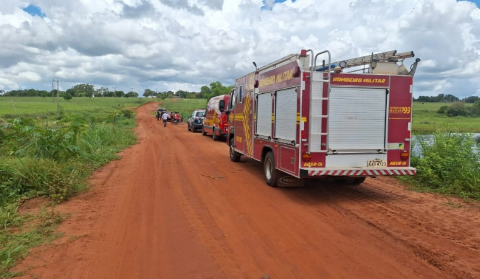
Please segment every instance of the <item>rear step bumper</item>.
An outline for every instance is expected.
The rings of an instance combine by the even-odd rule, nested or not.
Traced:
[[[416,174],[416,168],[406,167],[404,168],[355,168],[349,169],[341,168],[343,169],[323,168],[315,168],[301,169],[302,177],[330,176],[407,176]]]

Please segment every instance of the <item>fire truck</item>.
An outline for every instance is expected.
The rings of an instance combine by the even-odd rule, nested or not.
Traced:
[[[398,54],[396,50],[333,62],[329,50],[316,53],[312,50],[301,50],[300,53],[290,55],[259,68],[254,61],[255,71],[237,79],[225,112],[228,116],[228,129],[227,142],[229,146],[231,162],[240,162],[241,155],[262,162],[266,184],[273,186],[303,186],[306,179],[329,178],[343,184],[361,184],[367,177],[415,175],[416,170],[410,166],[413,78],[420,59],[416,59],[409,69],[403,64],[405,59],[414,57],[413,51]]]

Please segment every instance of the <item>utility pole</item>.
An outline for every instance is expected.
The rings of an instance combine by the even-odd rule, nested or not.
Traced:
[[[60,80],[56,80],[57,84],[57,114],[61,113],[60,112],[59,99],[59,84]],[[54,80],[53,78],[52,83],[52,102],[53,100],[53,91],[55,78]]]
[[[53,78],[52,83],[52,103],[54,103],[54,91],[53,93],[54,87],[54,81],[55,81]]]

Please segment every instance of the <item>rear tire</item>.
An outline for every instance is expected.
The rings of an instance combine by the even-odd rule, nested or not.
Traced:
[[[188,131],[191,131],[190,126],[191,125],[187,124]]]
[[[218,141],[219,139],[220,138],[216,135],[215,126],[213,129],[213,133],[212,138],[214,141]]]
[[[202,129],[202,136],[206,136],[207,134],[204,129],[203,127]]]
[[[268,152],[264,159],[264,170],[265,180],[267,184],[268,185],[272,187],[277,187],[278,185],[278,171],[275,166],[275,159],[272,151]]]
[[[231,138],[230,141],[230,146],[229,144],[230,150],[230,160],[234,162],[239,162],[241,157],[241,154],[235,151],[234,148],[234,138]]]

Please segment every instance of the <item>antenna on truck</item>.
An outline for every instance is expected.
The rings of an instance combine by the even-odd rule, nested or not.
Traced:
[[[258,68],[255,62],[252,62],[255,67],[256,71],[255,69],[255,74],[259,74]]]

